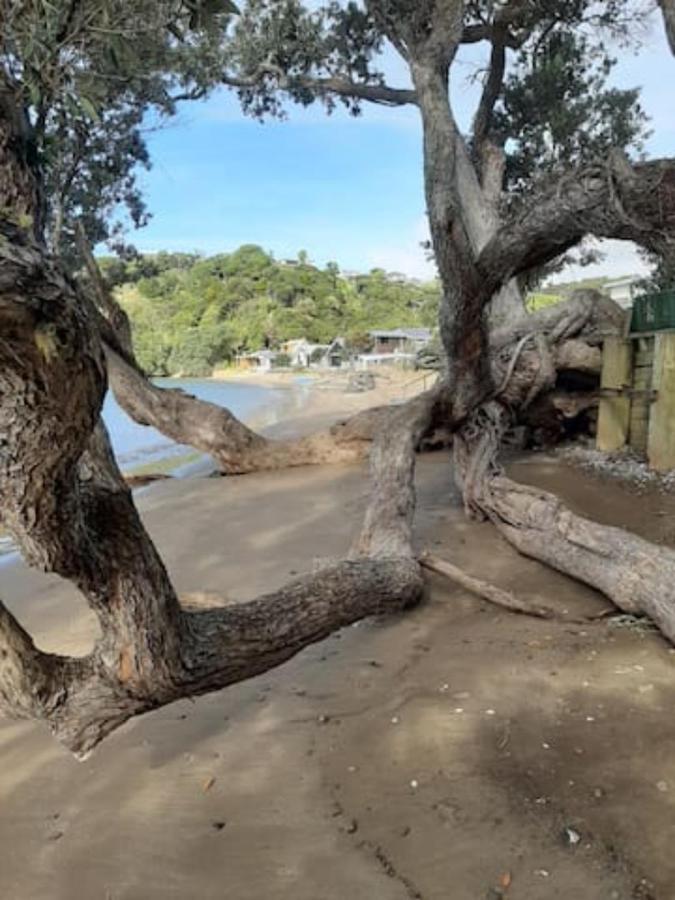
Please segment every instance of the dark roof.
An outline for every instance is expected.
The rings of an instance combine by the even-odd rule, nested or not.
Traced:
[[[374,330],[369,332],[370,336],[376,338],[398,338],[404,340],[420,341],[431,339],[431,330],[423,328],[398,328],[391,330]]]

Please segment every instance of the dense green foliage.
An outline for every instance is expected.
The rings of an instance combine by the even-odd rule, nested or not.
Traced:
[[[310,264],[302,252],[297,261],[280,263],[258,246],[247,245],[230,254],[204,258],[183,254],[163,254],[141,257],[129,262],[112,259],[101,260],[103,270],[114,286],[133,323],[135,348],[141,365],[152,374],[209,375],[215,364],[231,360],[237,352],[279,346],[283,341],[302,338],[324,344],[341,335],[356,348],[364,346],[364,337],[370,329],[406,326],[433,327],[437,319],[439,292],[438,285],[404,281],[377,269],[364,276],[344,277],[335,263],[320,269]]]
[[[579,0],[548,0],[541,4],[541,14],[523,41],[513,61],[508,67],[494,117],[492,136],[506,151],[506,189],[517,198],[529,192],[534,184],[573,166],[601,159],[614,147],[635,155],[643,149],[647,120],[639,102],[640,89],[621,90],[609,85],[609,79],[617,61],[606,38],[611,37],[616,42],[636,44],[643,9],[628,0],[615,0],[602,4]]]
[[[144,137],[150,113],[153,126],[175,111],[177,100],[201,95],[214,78],[209,65],[237,8],[228,0],[0,0],[0,111],[15,109],[22,118],[28,155],[41,170],[44,180],[44,229],[47,242],[69,262],[74,262],[74,222],[81,222],[92,244],[105,240],[120,250],[125,216],[138,228],[148,220],[137,178],[138,169],[150,165]]]

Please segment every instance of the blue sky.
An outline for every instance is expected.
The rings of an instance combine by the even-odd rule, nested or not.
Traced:
[[[362,118],[355,120],[341,110],[328,118],[319,106],[304,110],[291,107],[289,121],[260,124],[241,115],[235,96],[223,90],[201,103],[183,104],[179,115],[167,127],[148,136],[154,168],[141,176],[153,218],[149,226],[132,236],[139,250],[194,250],[206,253],[228,252],[243,243],[258,243],[280,258],[293,257],[303,248],[318,265],[335,259],[343,269],[364,270],[377,266],[423,278],[434,274],[419,245],[427,236],[421,165],[421,132],[415,108],[365,107]],[[649,155],[672,155],[675,145],[675,120],[672,87],[675,77],[675,62],[666,45],[660,20],[656,16],[639,55],[623,52],[612,81],[620,87],[643,86],[642,103],[652,120],[653,135],[648,144]],[[469,125],[478,91],[470,76],[480,67],[482,48],[465,48],[453,72],[453,103],[461,126]],[[639,270],[639,261],[632,246],[609,241],[606,261],[580,273],[619,275]],[[406,86],[404,69],[393,53],[386,55],[385,66],[391,84]],[[581,274],[571,270],[564,278]]]

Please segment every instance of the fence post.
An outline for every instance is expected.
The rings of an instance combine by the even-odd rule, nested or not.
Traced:
[[[630,415],[630,400],[628,396],[602,397],[600,401],[596,446],[601,451],[614,451],[625,446],[628,438]],[[631,386],[632,376],[632,351],[631,342],[615,336],[607,337],[604,342],[601,388],[619,389]]]
[[[648,456],[650,467],[658,471],[666,471],[675,468],[675,332],[657,334],[656,338],[652,386],[658,393],[657,399],[651,405],[648,440]]]

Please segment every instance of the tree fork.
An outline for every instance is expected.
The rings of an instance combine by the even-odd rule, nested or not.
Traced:
[[[57,738],[77,755],[86,755],[103,738],[133,716],[183,697],[205,693],[256,675],[290,658],[304,647],[365,616],[401,611],[421,599],[423,580],[412,550],[400,541],[386,553],[384,534],[400,525],[381,515],[371,529],[374,548],[249,602],[194,612],[182,607],[120,475],[99,417],[106,384],[97,320],[79,292],[24,234],[4,224],[0,255],[0,426],[7,439],[0,458],[0,488],[3,498],[3,519],[30,564],[68,578],[83,594],[98,617],[102,634],[93,652],[82,660],[41,653],[5,606],[0,606],[0,703],[7,714],[46,721]],[[402,466],[400,504],[410,519],[415,505],[410,498],[415,451],[403,455],[383,453],[381,464],[388,472]],[[433,403],[414,415],[414,428],[423,428]]]

